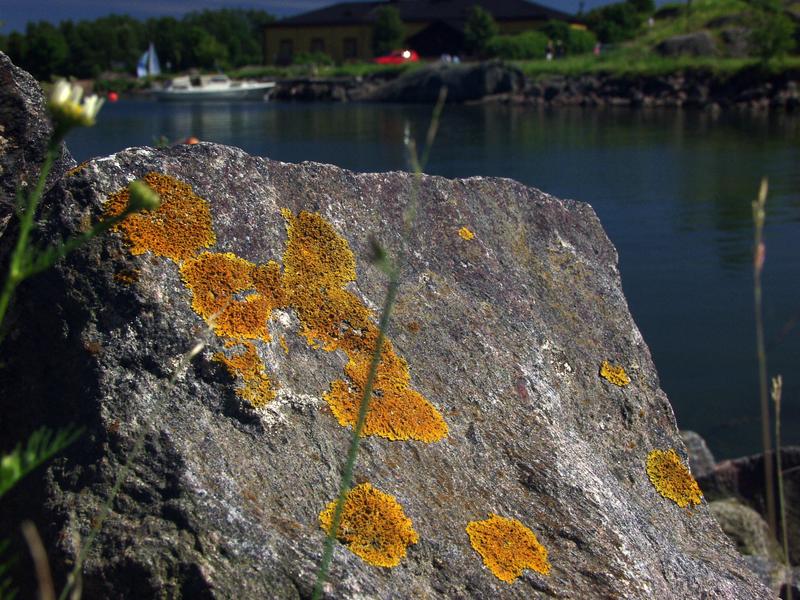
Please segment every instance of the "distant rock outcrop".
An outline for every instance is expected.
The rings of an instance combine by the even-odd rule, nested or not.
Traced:
[[[490,61],[481,63],[463,64],[438,63],[410,71],[377,87],[365,87],[359,94],[357,89],[351,95],[351,99],[356,100],[395,102],[425,102],[432,103],[436,101],[443,86],[448,88],[448,102],[463,102],[479,100],[488,96],[517,93],[524,88],[524,78],[522,72],[518,69],[498,61]]]
[[[700,56],[712,56],[717,52],[716,43],[712,34],[708,31],[699,31],[692,33],[674,36],[664,40],[657,45],[655,49],[658,53],[664,56],[677,56],[682,55],[699,57]]]
[[[765,599],[770,597],[720,530],[685,466],[687,457],[647,347],[631,317],[621,288],[616,253],[590,205],[556,198],[506,179],[453,180],[402,173],[358,174],[318,163],[287,164],[254,157],[234,148],[200,143],[164,150],[136,148],[91,161],[63,178],[46,199],[42,235],[52,241],[124,206],[127,183],[142,176],[163,195],[160,211],[131,218],[118,231],[93,242],[20,288],[0,371],[0,437],[6,444],[41,424],[80,423],[87,429],[78,443],[48,466],[42,486],[33,479],[4,499],[1,538],[23,518],[34,518],[45,536],[58,580],[72,564],[122,472],[122,485],[83,568],[84,598],[309,598],[321,553],[328,506],[336,494],[385,286],[381,272],[369,262],[373,234],[402,262],[401,289],[358,463],[342,536],[353,545],[337,545],[326,598],[654,598]],[[414,227],[406,227],[410,203],[416,202]]]

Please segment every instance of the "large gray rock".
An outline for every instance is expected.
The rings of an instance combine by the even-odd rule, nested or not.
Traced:
[[[448,87],[447,102],[464,102],[478,100],[487,96],[520,92],[524,86],[524,78],[522,72],[516,68],[497,61],[489,61],[480,63],[466,64],[457,64],[438,63],[411,71],[376,88],[366,87],[361,94],[353,92],[350,98],[357,100],[394,102],[436,102],[442,87]]]
[[[697,478],[705,477],[713,473],[716,462],[704,439],[698,433],[688,430],[683,430],[679,433],[686,448],[692,473]]]
[[[660,388],[650,354],[630,315],[620,285],[616,253],[589,205],[558,199],[509,180],[421,178],[416,225],[404,238],[403,214],[413,195],[415,177],[406,173],[358,174],[314,163],[290,165],[252,157],[234,148],[202,144],[165,150],[133,149],[93,162],[65,181],[65,192],[50,196],[50,236],[75,231],[103,212],[108,196],[147,172],[159,172],[186,183],[209,203],[216,239],[212,252],[228,252],[257,264],[289,261],[283,209],[316,212],[354,250],[358,280],[346,286],[357,302],[373,308],[381,304],[386,281],[370,261],[370,235],[376,235],[403,263],[400,296],[390,333],[396,352],[407,360],[413,387],[439,409],[450,435],[434,443],[366,437],[355,477],[397,498],[420,538],[394,569],[372,567],[339,544],[327,593],[334,598],[558,598],[768,598],[768,592],[751,574],[704,505],[685,510],[656,492],[644,466],[650,450],[676,448],[686,460],[669,402]],[[7,515],[9,523],[30,515],[45,525],[59,573],[75,558],[126,459],[133,463],[83,572],[86,598],[153,597],[308,598],[324,540],[317,515],[335,495],[351,429],[340,426],[322,396],[342,374],[344,354],[311,348],[300,335],[297,310],[276,310],[270,323],[272,342],[256,341],[254,347],[278,390],[277,398],[258,411],[236,394],[237,382],[212,355],[230,351],[196,312],[176,261],[147,252],[133,256],[123,234],[117,233],[94,242],[20,291],[18,328],[7,342],[9,365],[0,375],[3,439],[13,439],[33,423],[78,421],[88,428],[80,444],[48,469],[42,505],[28,499]],[[515,518],[531,528],[549,553],[552,570],[547,576],[528,571],[511,586],[492,575],[470,544],[465,527],[491,513]],[[619,388],[597,375],[604,359],[623,365],[633,382]],[[187,369],[180,371],[180,360],[200,337],[208,344]],[[458,233],[467,226],[476,236],[468,241]],[[336,329],[360,328],[352,318]],[[174,231],[165,244],[185,237]]]
[[[694,56],[713,56],[716,52],[716,43],[712,34],[707,31],[700,31],[692,33],[674,36],[660,42],[655,49],[658,53],[664,56],[677,56],[681,55]]]
[[[719,462],[713,472],[698,479],[700,484],[709,499],[734,497],[742,500],[763,516],[766,516],[764,459],[762,454]],[[786,446],[782,448],[781,458],[784,477],[784,489],[788,537],[789,556],[791,564],[796,565],[800,564],[800,446]]]
[[[36,184],[45,156],[47,145],[52,129],[47,118],[43,94],[37,82],[30,74],[14,65],[6,54],[0,52],[0,238],[12,215],[17,188],[25,189]],[[74,162],[64,148],[52,171],[48,183],[49,188]]]

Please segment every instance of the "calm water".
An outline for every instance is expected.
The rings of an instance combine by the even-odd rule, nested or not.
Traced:
[[[574,110],[545,111],[504,107],[447,107],[427,172],[452,177],[483,175],[510,177],[561,197],[591,202],[619,252],[623,284],[632,312],[653,354],[663,385],[675,408],[679,426],[704,434],[718,458],[759,451],[757,382],[752,315],[751,241],[751,206],[761,175],[769,176],[771,188],[766,235],[765,304],[770,372],[784,374],[783,443],[800,443],[800,116],[712,116],[696,112],[661,112]],[[250,153],[290,162],[309,160],[331,163],[360,172],[406,169],[403,141],[407,131],[421,141],[429,120],[430,107],[391,105],[259,104],[161,104],[144,101],[123,101],[104,107],[98,127],[74,133],[68,144],[78,160],[109,154],[126,146],[151,144],[161,134],[174,141],[191,136],[241,147]]]

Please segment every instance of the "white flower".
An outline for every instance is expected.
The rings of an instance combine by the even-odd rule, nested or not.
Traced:
[[[48,104],[50,112],[57,123],[67,128],[77,125],[90,126],[94,125],[96,117],[105,100],[95,95],[91,95],[81,101],[83,94],[82,88],[77,85],[70,85],[66,80],[59,80],[53,87]]]

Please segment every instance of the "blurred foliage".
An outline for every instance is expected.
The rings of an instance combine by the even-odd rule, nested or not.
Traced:
[[[487,11],[478,5],[474,5],[467,20],[464,31],[464,38],[466,50],[472,55],[481,57],[486,54],[487,47],[491,39],[498,35],[499,29],[492,15]]]
[[[373,50],[376,56],[381,56],[401,47],[405,38],[405,27],[401,19],[398,9],[392,6],[385,6],[380,8],[376,12],[376,20],[373,29]]]
[[[544,33],[537,31],[531,31],[513,35],[501,35],[495,36],[487,43],[485,51],[489,56],[501,58],[507,60],[521,60],[540,59],[545,56],[548,42],[548,38]]]
[[[784,55],[793,49],[795,45],[795,22],[785,13],[782,0],[751,0],[750,4],[755,13],[753,19],[753,26],[750,37],[751,42],[756,53],[765,60]]]
[[[262,27],[275,19],[263,10],[222,9],[188,13],[183,18],[161,17],[141,21],[125,15],[111,15],[90,21],[63,21],[57,26],[45,22],[29,23],[24,33],[14,32],[0,39],[0,46],[17,65],[29,71],[39,80],[47,80],[57,75],[81,78],[96,78],[102,73],[111,71],[133,73],[138,59],[152,41],[155,46],[163,71],[180,71],[192,68],[233,68],[262,62]]]

